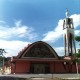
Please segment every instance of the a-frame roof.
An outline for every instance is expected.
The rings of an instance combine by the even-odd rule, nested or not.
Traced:
[[[17,57],[18,59],[25,58],[51,58],[58,59],[59,57],[53,48],[48,44],[42,41],[38,41],[36,42],[35,42],[31,44],[27,47],[23,48],[25,49],[23,50],[19,53]]]

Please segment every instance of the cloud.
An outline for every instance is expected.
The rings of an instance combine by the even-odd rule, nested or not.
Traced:
[[[8,26],[4,25],[6,26],[0,25],[0,38],[3,39],[9,39],[13,37],[20,38],[25,38],[31,40],[31,39],[35,39],[37,36],[37,34],[35,33],[33,28],[31,27],[25,26],[27,25],[23,25],[22,26],[21,21],[17,21],[16,20],[15,25],[14,27]]]
[[[44,38],[43,37],[42,41],[52,42],[56,42],[55,41],[62,37],[63,31],[62,27],[63,29],[63,20],[65,19],[60,19],[58,22],[58,24],[54,30],[52,31],[48,31],[47,33],[43,34]],[[70,18],[74,18],[73,19],[75,30],[79,25],[80,27],[80,14],[74,14],[70,16]],[[76,32],[78,31],[75,32],[78,33],[80,31]]]
[[[5,24],[7,22],[0,20],[0,24],[1,23]]]
[[[60,47],[62,46],[58,47],[55,47],[53,48],[56,52],[58,55],[59,56],[64,56],[65,55],[64,48],[65,47]],[[78,49],[80,49],[78,45],[76,48],[76,52],[78,52]]]
[[[16,27],[20,27],[21,25],[22,20],[21,22],[21,20],[17,21],[15,19],[15,25]]]
[[[64,52],[64,47],[54,47],[54,50],[57,52],[58,56],[64,56],[65,55]]]
[[[18,55],[16,54],[26,46],[29,44],[30,44],[30,42],[18,41],[20,40],[14,41],[16,40],[10,41],[4,40],[0,40],[0,48],[5,49],[5,51],[8,53],[4,55],[7,57],[12,56]]]
[[[72,18],[73,18],[74,27],[77,28],[79,25],[80,27],[80,14],[74,14],[69,17]]]
[[[75,30],[75,35],[80,35],[80,30]]]
[[[3,55],[7,56],[6,57],[18,55],[16,54],[26,46],[31,43],[27,41],[28,40],[34,40],[37,36],[37,34],[33,31],[35,31],[32,27],[28,27],[28,26],[22,24],[21,21],[22,20],[18,21],[14,21],[16,22],[14,24],[16,25],[12,26],[7,25],[5,21],[0,21],[0,48],[5,49],[5,51],[8,53]],[[4,24],[6,25],[2,25],[2,23]],[[22,41],[20,40],[22,37]],[[26,39],[26,40],[25,42],[24,39]]]
[[[63,20],[61,20],[63,19],[59,20],[57,27],[52,31],[50,31],[43,35],[44,36],[43,41],[54,42],[62,36],[63,32],[62,28],[63,28],[62,24],[63,26]]]

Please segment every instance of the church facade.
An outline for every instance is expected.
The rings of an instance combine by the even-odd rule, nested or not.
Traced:
[[[27,47],[24,48],[17,56],[12,59],[11,64],[11,73],[15,73],[24,74],[22,73],[26,74],[28,73],[37,74],[41,74],[56,73],[76,73],[76,65],[72,58],[67,59],[63,57],[59,57],[58,55],[52,47],[48,44],[42,41],[38,41],[36,42],[35,42],[31,44]]]

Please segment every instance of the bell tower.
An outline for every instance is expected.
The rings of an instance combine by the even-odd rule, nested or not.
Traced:
[[[76,50],[74,36],[74,31],[73,18],[69,18],[69,13],[67,9],[66,11],[66,17],[63,22],[63,26],[64,36],[64,44],[65,56],[72,56],[74,52],[75,54],[76,52]]]

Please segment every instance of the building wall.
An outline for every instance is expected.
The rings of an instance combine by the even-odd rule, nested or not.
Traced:
[[[54,66],[55,66],[54,62],[50,62],[50,72],[53,73],[55,72]]]
[[[55,73],[65,73],[66,72],[65,67],[63,62],[56,62],[55,65]]]
[[[64,62],[56,61],[58,62],[52,61],[54,62],[50,61],[52,62],[48,61],[29,61],[31,62],[27,61],[16,61],[15,66],[14,64],[11,68],[11,73],[30,73],[30,64],[33,63],[49,63],[50,65],[50,73],[76,73],[76,68],[75,64],[72,64],[71,66],[68,64],[64,64]],[[79,67],[79,73],[80,71],[80,65],[78,65]]]
[[[53,61],[55,62],[50,62],[50,72],[53,73],[76,73],[76,64],[74,63],[70,65],[70,63],[68,63],[64,64],[64,62],[56,61],[58,62]],[[78,64],[79,69],[78,69],[80,73],[80,64]]]
[[[76,64],[74,64],[72,65],[72,73],[76,73]],[[78,65],[79,66],[79,65]],[[80,68],[80,67],[79,68]],[[80,72],[80,71],[79,71]]]
[[[12,73],[28,73],[29,72],[30,64],[29,62],[25,61],[17,61],[15,64],[15,66],[12,66],[11,74]]]

